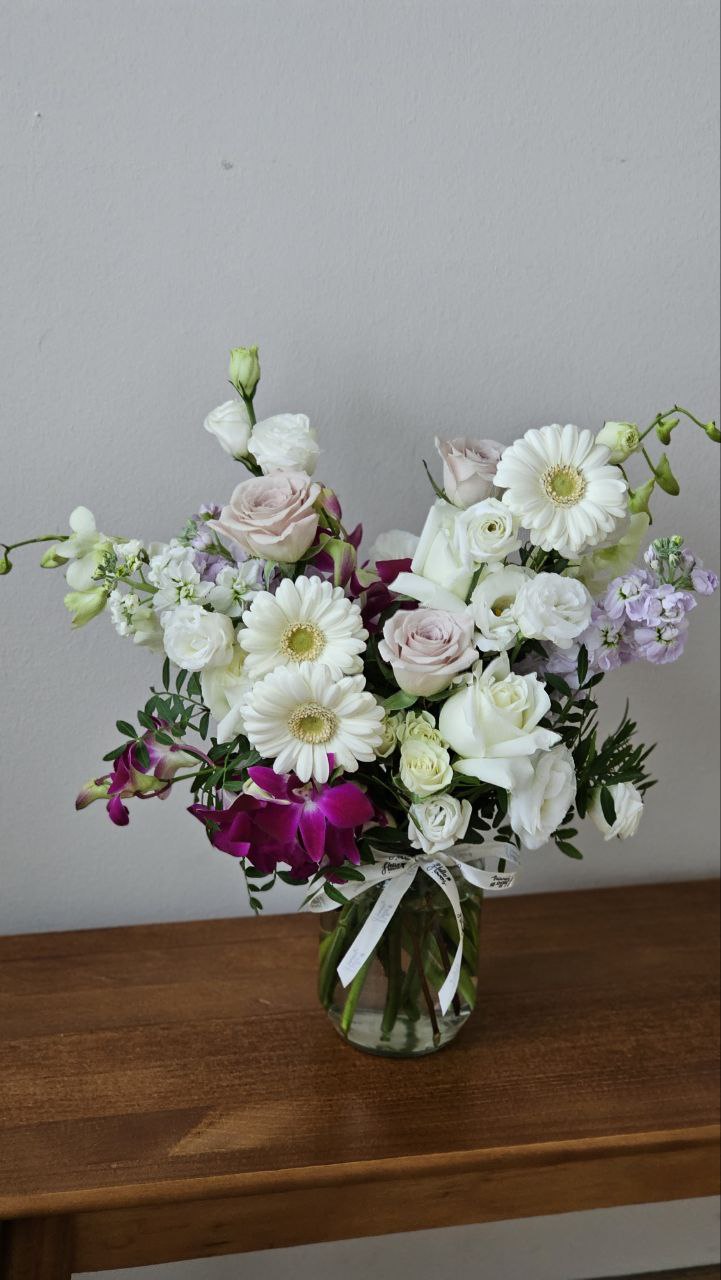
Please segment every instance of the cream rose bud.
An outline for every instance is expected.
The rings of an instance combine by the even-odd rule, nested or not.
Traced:
[[[297,562],[311,546],[317,532],[319,517],[314,505],[320,493],[320,486],[302,472],[289,472],[249,479],[240,483],[233,492],[229,504],[223,508],[219,518],[208,522],[208,527],[252,557],[283,563]]]
[[[606,422],[596,437],[596,444],[605,446],[610,450],[609,463],[620,464],[640,448],[641,438],[637,425],[625,422]]]
[[[231,456],[239,460],[247,456],[251,425],[247,408],[242,401],[228,401],[214,409],[205,419],[203,425],[205,430],[216,438],[224,451]]]
[[[429,511],[412,561],[411,572],[400,574],[391,585],[392,590],[434,608],[455,611],[465,611],[465,601],[473,575],[473,565],[465,554],[460,555],[455,537],[456,522],[460,512],[450,504],[438,499]]]
[[[450,764],[450,756],[445,747],[439,743],[425,738],[408,738],[400,746],[400,777],[403,784],[412,795],[423,798],[436,792],[447,789],[453,781],[453,771]]]
[[[604,816],[600,796],[600,789],[595,792],[588,807],[587,814],[604,837],[605,842],[615,838],[626,839],[636,835],[643,812],[644,802],[641,794],[634,784],[626,782],[612,785],[608,788],[614,802],[616,821],[611,826]]]
[[[539,573],[520,586],[515,600],[514,612],[521,634],[528,639],[547,640],[563,650],[569,648],[573,642],[589,625],[593,606],[593,599],[585,586],[578,580],[551,573]]]
[[[408,836],[411,846],[428,854],[436,854],[449,848],[465,836],[472,813],[471,804],[466,800],[460,801],[448,792],[413,804],[409,810]]]
[[[183,604],[176,608],[165,612],[161,617],[163,629],[163,643],[167,657],[181,668],[190,671],[200,671],[207,667],[226,667],[232,659],[235,634],[232,622],[227,616],[207,611],[197,604]]]
[[[472,594],[469,606],[478,630],[475,638],[478,649],[483,652],[502,652],[512,647],[518,635],[519,628],[515,613],[515,602],[519,589],[531,576],[530,572],[520,566],[493,564],[484,570]]]
[[[472,681],[451,695],[443,705],[439,717],[439,728],[443,738],[459,756],[454,767],[458,771],[510,791],[532,775],[530,759],[537,751],[550,749],[561,739],[558,733],[542,727],[540,722],[550,711],[550,697],[535,673],[524,675],[511,673],[508,656],[504,653],[482,670],[479,662],[475,667]]]
[[[504,446],[493,440],[472,440],[467,437],[460,437],[445,441],[436,438],[435,445],[443,463],[443,488],[450,502],[458,507],[466,508],[492,495],[494,477]]]
[[[507,506],[492,497],[471,506],[458,515],[455,523],[454,540],[458,556],[464,564],[474,567],[481,564],[503,561],[520,547],[517,522]]]
[[[532,760],[533,772],[530,778],[523,782],[511,793],[508,812],[510,825],[525,847],[535,850],[543,846],[560,826],[574,801],[576,793],[576,776],[573,758],[569,750],[563,745],[558,745],[550,750],[540,753]]]
[[[319,448],[308,418],[302,414],[285,413],[260,421],[253,427],[248,448],[265,474],[278,471],[305,472],[310,476],[314,471],[317,463]]]
[[[447,688],[458,673],[469,668],[478,656],[473,644],[473,621],[470,615],[452,614],[441,610],[420,608],[412,611],[400,610],[386,621],[379,647],[380,656],[392,666],[394,676],[401,689],[410,694],[428,696]]]

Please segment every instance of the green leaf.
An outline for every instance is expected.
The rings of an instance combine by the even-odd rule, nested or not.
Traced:
[[[581,645],[578,656],[577,665],[577,672],[580,685],[584,685],[588,672],[589,658],[588,651],[585,645]]]
[[[147,713],[147,711],[139,710],[137,713],[138,720],[141,726],[154,733],[156,727],[152,716]]]
[[[573,692],[567,682],[560,676],[554,673],[544,673],[543,679],[545,683],[563,694],[567,697],[573,697]]]
[[[168,691],[170,683],[170,660],[166,658],[163,665],[162,676],[163,688]]]
[[[122,720],[115,721],[118,732],[129,738],[135,739],[137,735],[136,731],[133,725],[126,721]]]
[[[103,761],[113,761],[120,757],[126,749],[126,744],[122,744],[106,754],[102,757]]]
[[[187,673],[185,670],[181,669],[177,675],[175,685],[177,694],[181,692]]]
[[[349,900],[333,885],[326,881],[324,886],[324,890],[327,896],[340,905],[345,905]]]
[[[579,860],[583,860],[583,854],[572,844],[564,840],[556,840],[557,846],[562,853],[571,858]]]
[[[427,462],[423,458],[422,463],[430,483],[436,496],[442,500],[447,501],[447,497],[443,489],[439,487],[432,475]]]
[[[600,802],[603,815],[608,825],[612,827],[615,825],[617,818],[613,797],[607,786],[602,786],[600,793]]]
[[[210,719],[210,712],[206,711],[202,716],[198,726],[198,732],[201,737],[204,741],[207,737]]]
[[[187,689],[186,691],[188,696],[195,697],[200,695],[201,691],[201,683],[199,674],[195,671],[188,682]]]
[[[383,705],[386,711],[390,712],[405,709],[414,705],[417,701],[417,696],[409,694],[403,691],[399,692],[383,700]]]

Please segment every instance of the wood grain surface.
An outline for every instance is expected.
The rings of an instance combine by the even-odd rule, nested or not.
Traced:
[[[417,1062],[363,1056],[342,1042],[315,1001],[315,921],[307,916],[212,921],[0,939],[0,1219],[62,1214],[73,1217],[73,1265],[88,1269],[579,1208],[712,1194],[718,1188],[718,883],[691,883],[491,899],[484,910],[479,1011],[450,1048]]]

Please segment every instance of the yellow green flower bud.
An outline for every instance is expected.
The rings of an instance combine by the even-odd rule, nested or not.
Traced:
[[[613,465],[622,463],[639,448],[641,437],[637,426],[631,423],[610,421],[605,423],[601,431],[597,434],[596,442],[607,447],[611,451],[609,460]]]
[[[672,431],[679,425],[680,421],[679,417],[668,417],[663,419],[657,424],[656,433],[660,441],[667,446],[670,443]]]
[[[40,561],[40,566],[44,568],[57,568],[67,563],[67,558],[61,555],[61,547],[57,545],[53,545],[45,551]]]
[[[631,513],[646,513],[650,519],[649,501],[656,483],[656,478],[654,475],[649,481],[635,489],[629,490],[629,509]]]
[[[717,443],[721,443],[721,433],[713,420],[705,425],[703,429],[710,439]]]
[[[72,624],[75,629],[85,625],[104,610],[108,597],[106,587],[98,587],[87,591],[72,591],[65,595],[64,602],[65,606],[72,615]]]
[[[4,576],[10,573],[13,566],[6,551],[0,554],[0,576]]]
[[[231,350],[230,356],[229,375],[230,381],[244,398],[252,398],[260,377],[260,367],[257,345],[248,348],[240,347]]]

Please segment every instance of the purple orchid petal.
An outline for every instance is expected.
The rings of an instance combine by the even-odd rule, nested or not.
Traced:
[[[300,814],[300,829],[305,849],[312,860],[316,863],[321,863],[325,849],[326,820],[317,803],[309,800],[302,808]]]
[[[108,802],[107,807],[107,811],[111,820],[115,825],[124,826],[129,824],[129,812],[118,796],[113,796]]]
[[[288,776],[276,774],[273,769],[265,766],[256,765],[249,767],[247,771],[253,782],[263,791],[277,800],[284,800],[288,799],[289,780]]]
[[[317,802],[319,808],[327,819],[335,828],[353,828],[370,821],[374,813],[374,806],[365,793],[354,783],[342,783],[336,786],[327,788],[319,794]]]

